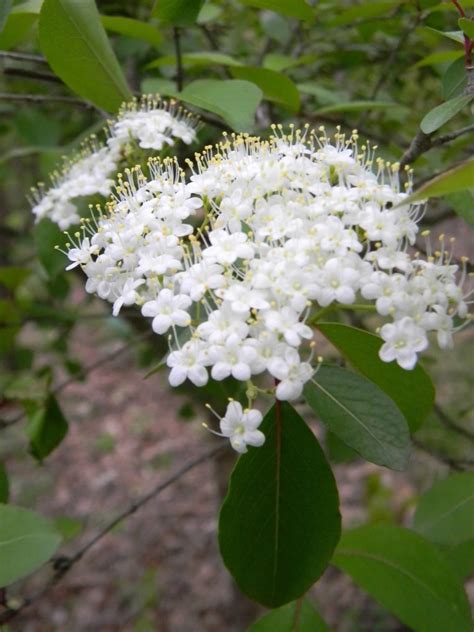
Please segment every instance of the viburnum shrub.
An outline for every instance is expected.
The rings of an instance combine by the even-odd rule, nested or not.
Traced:
[[[114,317],[125,307],[136,306],[157,335],[166,336],[169,349],[166,359],[170,385],[200,387],[231,380],[234,395],[217,411],[208,403],[220,426],[210,432],[229,439],[231,446],[240,454],[219,519],[219,544],[224,561],[245,594],[273,608],[303,596],[331,561],[352,573],[339,547],[333,556],[340,537],[341,522],[335,479],[315,436],[290,403],[304,399],[330,430],[369,461],[402,470],[409,456],[410,436],[431,408],[434,393],[429,379],[417,362],[432,338],[443,350],[452,346],[454,332],[468,322],[466,264],[453,264],[449,241],[442,236],[433,250],[427,232],[420,233],[427,243],[424,255],[415,246],[426,204],[423,200],[412,201],[412,170],[379,158],[375,148],[356,133],[327,135],[324,128],[273,125],[265,137],[224,133],[221,143],[203,149],[181,165],[175,156],[151,155],[145,167],[124,167],[136,148],[158,152],[180,140],[188,144],[196,140],[197,120],[177,105],[150,96],[123,106],[116,120],[109,122],[104,144],[92,139],[76,160],[68,162],[49,190],[37,189],[33,211],[38,219],[47,216],[63,228],[79,223],[75,198],[92,194],[111,195],[105,204],[92,207],[77,229],[66,233],[68,241],[62,250],[70,262],[66,269],[80,268],[87,278],[85,290],[111,303]],[[363,375],[324,361],[316,350],[316,329],[331,341]],[[376,335],[336,322],[323,322],[326,314],[373,312]],[[271,400],[273,404],[264,415],[260,410]]]

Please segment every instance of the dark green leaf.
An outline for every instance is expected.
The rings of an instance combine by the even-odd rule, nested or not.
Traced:
[[[55,278],[67,265],[68,261],[64,254],[56,249],[56,245],[64,245],[65,239],[64,235],[57,225],[47,218],[44,218],[34,226],[34,237],[37,255],[39,260],[48,274],[49,278]]]
[[[410,451],[410,440],[407,422],[393,401],[374,383],[359,375],[340,367],[322,365],[312,381],[307,383],[304,389],[304,395],[307,402],[325,425],[345,443],[369,461],[398,470],[404,470]]]
[[[463,581],[474,574],[474,538],[452,547],[441,547],[444,556],[455,571]]]
[[[0,504],[0,588],[11,584],[32,572],[49,560],[59,546],[61,538],[49,522],[41,516],[28,510],[15,506]]]
[[[152,15],[160,20],[164,24],[181,27],[190,26],[194,24],[204,4],[204,0],[156,0],[152,13]]]
[[[62,442],[68,431],[68,423],[64,416],[54,395],[50,395],[43,406],[39,408],[31,415],[27,430],[30,441],[30,449],[33,456],[40,461],[47,457]]]
[[[0,503],[7,504],[9,497],[9,482],[7,473],[5,468],[2,462],[0,462]]]
[[[474,97],[474,95],[460,95],[449,100],[433,109],[425,115],[420,124],[421,130],[426,134],[430,134],[437,130],[454,117],[454,116],[468,105]]]
[[[186,102],[219,115],[236,131],[247,131],[253,127],[255,112],[262,98],[262,91],[251,82],[238,80],[197,80],[188,85],[179,95],[180,99]]]
[[[380,603],[416,632],[446,632],[450,630],[458,632],[471,632],[471,616],[469,603],[460,580],[436,547],[414,532],[395,526],[372,525],[363,527],[344,534],[333,558],[333,563],[351,576],[354,581]]]
[[[458,21],[459,26],[463,32],[469,39],[474,40],[474,21],[470,19],[463,17],[461,17]]]
[[[101,21],[104,28],[108,31],[147,42],[153,46],[158,47],[163,43],[163,35],[151,24],[130,18],[118,16],[101,16]]]
[[[474,473],[454,473],[446,479],[437,481],[431,489],[422,496],[416,510],[413,521],[413,528],[427,539],[439,544],[455,545],[474,538]]]
[[[340,536],[340,520],[337,490],[332,472],[314,435],[303,420],[289,404],[283,402],[272,407],[263,420],[261,428],[266,437],[265,444],[240,457],[231,477],[228,493],[221,510],[219,521],[219,543],[223,560],[243,592],[253,599],[269,607],[277,607],[297,598],[307,591],[325,569]],[[281,406],[281,420],[278,419],[278,406]]]
[[[252,82],[262,90],[266,99],[277,103],[295,112],[300,108],[300,98],[299,93],[294,83],[286,76],[278,72],[264,68],[260,68],[248,66],[235,66],[231,68],[231,72],[234,77]]]
[[[463,191],[457,193],[453,193],[446,196],[446,200],[457,214],[465,220],[469,224],[474,228],[474,189]]]
[[[355,368],[377,385],[394,401],[408,422],[411,432],[415,432],[421,425],[432,409],[434,402],[435,392],[433,384],[429,376],[419,364],[411,371],[406,371],[394,363],[386,363],[381,360],[378,354],[383,341],[377,336],[359,329],[336,323],[318,323],[317,327],[321,332],[349,361]]]
[[[330,632],[328,627],[309,601],[304,600],[300,607],[297,602],[293,602],[272,611],[266,614],[252,625],[248,628],[247,632]]]
[[[474,160],[469,160],[457,166],[442,173],[423,185],[411,195],[403,201],[403,204],[433,197],[441,197],[449,194],[467,190],[472,188],[474,180]]]
[[[333,433],[326,429],[324,444],[328,455],[331,462],[336,464],[349,462],[360,458],[358,453],[348,446]]]
[[[131,94],[100,20],[100,16],[94,0],[44,0],[40,15],[39,28],[41,49],[55,73],[73,90],[86,99],[109,112],[116,112],[123,101],[131,99]]]
[[[304,20],[312,20],[314,16],[312,8],[307,4],[305,0],[240,0],[243,4],[257,8],[271,10],[286,16]]]
[[[443,97],[447,100],[462,94],[465,88],[467,81],[464,58],[462,57],[453,62],[446,71],[442,79],[443,93]]]

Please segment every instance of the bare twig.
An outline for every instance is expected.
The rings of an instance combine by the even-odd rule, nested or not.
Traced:
[[[180,31],[179,27],[174,27],[173,32],[173,36],[175,49],[176,63],[176,84],[178,92],[181,92],[183,88],[184,78],[184,71],[183,67],[181,46],[180,35]]]
[[[17,61],[21,61],[37,63],[48,65],[47,60],[43,57],[37,55],[22,53],[7,51],[0,51],[0,59],[5,58],[3,59],[8,59]]]
[[[26,597],[18,608],[8,607],[0,616],[0,625],[7,623],[17,616],[26,608],[38,601],[62,579],[70,570],[78,562],[99,542],[105,537],[120,523],[132,515],[167,488],[184,476],[188,472],[227,449],[227,445],[221,445],[206,451],[180,468],[168,478],[154,487],[151,491],[140,497],[114,518],[93,537],[80,548],[77,552],[70,556],[63,556],[56,558],[53,562],[54,573],[48,582],[35,594],[30,597]]]
[[[30,94],[20,94],[0,93],[0,101],[6,101],[42,104],[50,104],[59,103],[83,108],[89,110],[97,110],[97,108],[92,104],[83,100],[70,97],[50,95]]]
[[[37,71],[28,69],[18,68],[5,68],[2,73],[7,76],[15,76],[22,77],[35,80],[51,82],[62,84],[63,82],[55,75],[51,73]]]
[[[453,132],[433,138],[431,134],[426,134],[420,129],[411,143],[409,148],[405,152],[401,158],[400,163],[401,168],[416,161],[420,156],[434,147],[438,147],[448,143],[462,136],[474,131],[474,124],[471,124]]]
[[[474,433],[469,430],[468,429],[458,425],[437,403],[434,407],[437,415],[440,421],[449,429],[461,435],[470,441],[474,443]]]
[[[455,459],[427,445],[416,438],[412,438],[413,443],[418,449],[432,457],[432,458],[456,471],[463,471],[467,469],[465,466],[466,465],[466,461],[462,459]]]

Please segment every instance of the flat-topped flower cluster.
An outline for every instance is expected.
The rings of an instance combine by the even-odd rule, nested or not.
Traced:
[[[414,368],[418,353],[428,347],[428,332],[435,332],[441,348],[451,346],[455,317],[465,318],[467,309],[457,265],[452,265],[444,249],[424,259],[411,255],[424,205],[404,203],[410,190],[410,172],[405,190],[400,189],[398,165],[376,159],[370,145],[360,145],[356,132],[349,139],[339,133],[331,140],[321,127],[317,132],[292,130],[287,134],[277,127],[269,141],[245,135],[227,137],[217,147],[206,147],[188,167],[187,176],[174,159],[151,160],[148,179],[138,168],[127,172],[106,211],[84,225],[69,245],[70,268],[80,265],[87,277],[86,290],[113,303],[113,314],[118,314],[123,305],[138,305],[156,333],[169,335],[171,348],[167,360],[170,384],[177,386],[188,380],[201,387],[211,378],[218,381],[230,377],[246,382],[266,371],[275,381],[278,400],[295,400],[301,395],[304,384],[313,377],[311,321],[318,310],[334,305],[352,306],[358,299],[373,302],[377,312],[391,320],[379,330],[384,342],[380,352],[382,361],[396,360],[405,370]],[[254,419],[244,410],[242,419],[252,418],[252,429],[235,422],[236,406],[232,410],[234,444],[244,452],[246,443],[259,442]]]
[[[80,223],[79,210],[75,202],[79,198],[98,194],[105,197],[109,196],[112,190],[120,162],[127,153],[130,143],[136,143],[141,149],[160,151],[167,146],[173,146],[177,139],[189,145],[195,140],[196,134],[197,118],[185,110],[174,101],[164,101],[157,97],[145,96],[140,101],[134,100],[123,105],[115,119],[109,121],[104,131],[106,138],[105,143],[100,143],[96,136],[91,136],[72,159],[65,159],[61,169],[51,174],[51,186],[47,187],[43,184],[32,190],[32,211],[38,221],[47,217],[64,230]]]

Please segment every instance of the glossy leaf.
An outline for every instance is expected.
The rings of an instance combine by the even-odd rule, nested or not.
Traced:
[[[463,17],[461,17],[458,21],[459,26],[465,35],[472,40],[474,40],[474,21],[470,19]]]
[[[153,8],[152,15],[160,20],[164,24],[181,27],[190,26],[194,24],[204,4],[204,0],[156,0],[155,4]]]
[[[403,204],[410,202],[427,199],[427,198],[444,196],[449,194],[467,190],[472,188],[474,180],[474,160],[469,160],[457,166],[442,173],[426,183],[411,195],[403,201]]]
[[[44,0],[40,15],[39,29],[41,49],[55,73],[73,90],[81,96],[109,112],[116,112],[123,101],[131,99],[131,95],[120,67],[103,28],[95,2],[91,0]]]
[[[108,31],[147,42],[153,46],[158,47],[163,43],[163,36],[157,28],[150,24],[142,21],[130,18],[118,16],[101,16],[101,21],[104,28]]]
[[[60,445],[68,431],[68,424],[55,397],[51,394],[47,399],[44,405],[40,406],[29,416],[30,420],[27,429],[27,433],[30,440],[30,449],[33,456],[40,461],[47,457],[52,451]]]
[[[322,365],[312,380],[305,385],[304,394],[306,401],[328,429],[367,460],[397,470],[403,470],[406,466],[410,451],[410,438],[406,420],[393,401],[374,383],[355,373],[339,367]]]
[[[429,376],[419,363],[412,371],[406,371],[394,363],[386,363],[381,360],[378,354],[383,341],[380,337],[356,328],[337,323],[320,323],[316,326],[321,332],[349,361],[354,367],[378,386],[394,401],[408,422],[411,432],[415,432],[421,425],[432,409],[436,392]]]
[[[299,607],[298,602],[293,602],[272,611],[266,614],[248,628],[247,632],[330,632],[330,630],[310,602],[305,599]]]
[[[314,16],[312,8],[307,4],[305,0],[239,0],[244,4],[255,8],[271,10],[286,16],[304,20],[312,20]]]
[[[339,538],[340,528],[337,488],[330,468],[316,438],[303,420],[289,404],[281,402],[281,420],[274,405],[265,417],[261,427],[266,437],[265,444],[240,457],[230,479],[229,489],[220,513],[219,524],[219,545],[224,562],[245,594],[268,607],[278,607],[304,594],[325,569]]]
[[[450,194],[446,196],[446,200],[454,210],[456,214],[463,218],[467,223],[474,227],[474,187],[473,189]]]
[[[442,79],[443,93],[443,97],[447,100],[455,97],[461,95],[464,91],[467,81],[464,58],[462,57],[451,64],[446,71]]]
[[[262,91],[251,82],[238,80],[213,80],[197,80],[187,85],[183,91],[179,94],[179,98],[183,101],[219,115],[236,131],[246,131],[253,127],[255,113],[262,96]]]
[[[446,38],[461,44],[465,43],[464,42],[464,37],[462,31],[441,31],[437,29],[430,27],[425,27],[427,31],[433,32]]]
[[[414,529],[429,540],[439,544],[455,545],[474,538],[474,473],[465,472],[450,475],[447,479],[437,481],[430,490],[421,497],[413,519],[413,525]]]
[[[48,520],[33,512],[16,506],[0,504],[0,588],[7,586],[29,574],[48,561],[57,549],[61,540],[59,535]]]
[[[351,576],[354,582],[395,615],[415,632],[444,632],[451,630],[458,632],[471,632],[470,607],[460,579],[434,545],[412,531],[394,526],[371,525],[359,528],[343,535],[332,561],[338,567]]]
[[[5,467],[1,461],[0,463],[0,503],[7,503],[9,498],[9,482],[7,473]]]
[[[64,235],[57,225],[47,218],[44,218],[34,226],[34,239],[38,258],[50,278],[55,278],[67,265],[68,261],[64,254],[58,251],[55,247],[58,245],[64,245],[65,239]]]
[[[420,124],[421,130],[426,134],[430,134],[437,130],[454,117],[459,112],[467,106],[474,97],[473,95],[460,95],[449,100],[431,110],[422,120]]]
[[[300,98],[299,93],[294,83],[286,76],[278,72],[264,68],[260,68],[248,66],[231,67],[231,73],[235,78],[249,81],[257,85],[263,92],[265,98],[269,100],[285,107],[292,111],[297,111],[300,106]]]

